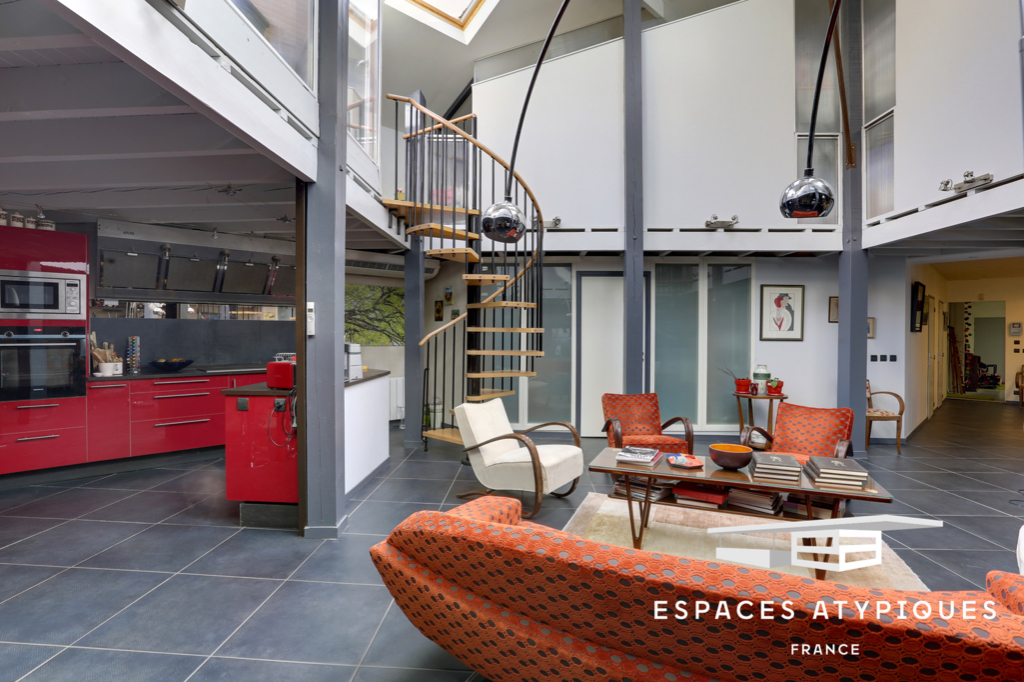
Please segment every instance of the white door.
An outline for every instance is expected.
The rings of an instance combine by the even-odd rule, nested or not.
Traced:
[[[604,437],[601,428],[604,423],[601,396],[606,393],[623,393],[623,368],[624,342],[622,324],[624,309],[623,277],[619,276],[588,276],[584,273],[580,279],[578,297],[580,309],[580,327],[578,331],[580,342],[580,389],[578,398],[580,405],[580,435],[584,437]]]
[[[928,388],[927,393],[928,417],[930,418],[937,404],[937,385],[938,373],[937,350],[937,331],[940,326],[934,297],[928,296],[925,303],[928,307],[929,321],[927,332],[928,336],[928,361],[927,382]]]

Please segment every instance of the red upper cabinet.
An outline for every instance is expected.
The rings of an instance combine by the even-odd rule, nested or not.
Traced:
[[[88,274],[89,258],[88,235],[53,231],[45,231],[3,226],[0,230],[0,243],[12,246],[0,249],[0,270],[65,273]]]
[[[130,390],[128,381],[101,381],[88,383],[88,462],[130,457],[131,453],[130,408]]]

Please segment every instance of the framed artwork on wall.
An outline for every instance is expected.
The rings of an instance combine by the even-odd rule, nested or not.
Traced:
[[[921,332],[924,323],[925,309],[925,285],[920,282],[916,281],[912,284],[910,308],[910,332]]]
[[[867,317],[867,338],[871,339],[875,338],[875,317]]]
[[[804,325],[804,285],[761,285],[761,306],[760,339],[764,341],[802,341]]]
[[[828,317],[828,323],[839,323],[839,296],[829,296]]]
[[[435,313],[434,317],[435,321],[443,321],[444,317],[444,307],[443,300],[435,300]]]

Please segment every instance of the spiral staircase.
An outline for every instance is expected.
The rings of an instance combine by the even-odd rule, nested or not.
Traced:
[[[535,360],[543,355],[542,301],[543,217],[532,191],[516,172],[512,179],[512,200],[526,215],[528,230],[516,244],[498,243],[481,233],[481,214],[488,206],[503,199],[510,165],[477,140],[475,114],[448,121],[408,97],[388,95],[396,104],[396,124],[402,109],[407,132],[396,145],[396,155],[405,154],[405,192],[383,202],[410,237],[422,239],[425,256],[465,264],[459,283],[466,293],[466,311],[425,335],[419,342],[425,362],[421,412],[424,445],[432,439],[462,444],[452,410],[459,404],[514,396],[519,378],[536,376]],[[415,413],[407,408],[407,423]]]

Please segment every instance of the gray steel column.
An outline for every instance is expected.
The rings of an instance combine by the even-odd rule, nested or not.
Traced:
[[[315,332],[313,336],[304,335],[304,378],[301,395],[306,466],[300,473],[305,493],[300,499],[300,518],[305,537],[336,538],[345,515],[344,368],[346,194],[345,190],[348,35],[348,0],[320,2],[319,15],[319,109],[321,132],[318,143],[317,181],[306,186],[306,226],[304,238],[304,298],[297,312],[304,326],[303,301],[315,304]]]
[[[866,415],[867,336],[868,276],[868,254],[862,247],[863,206],[862,168],[846,168],[842,173],[843,233],[843,249],[839,259],[839,326],[837,406],[853,408],[855,416],[853,438],[854,452],[864,452],[865,447],[863,426]],[[846,80],[851,133],[859,158],[863,160],[862,129],[863,121],[862,99],[861,0],[846,0],[841,9],[840,34]]]
[[[422,446],[423,404],[423,353],[418,343],[424,336],[425,259],[422,237],[414,236],[410,238],[410,247],[405,253],[404,273],[405,283],[404,297],[405,311],[405,422],[404,445],[408,450]],[[420,143],[425,137],[408,138],[409,154],[406,167],[406,198],[415,197],[413,182],[421,160],[417,155],[422,153]],[[416,129],[414,123],[416,117],[410,113],[405,123],[406,133],[411,133]],[[425,96],[418,90],[409,97],[425,106]]]
[[[644,391],[644,245],[642,151],[643,142],[642,97],[641,16],[642,0],[624,0],[624,78],[625,162],[624,189],[625,193],[624,232],[624,364],[623,391],[627,394],[638,394]]]

